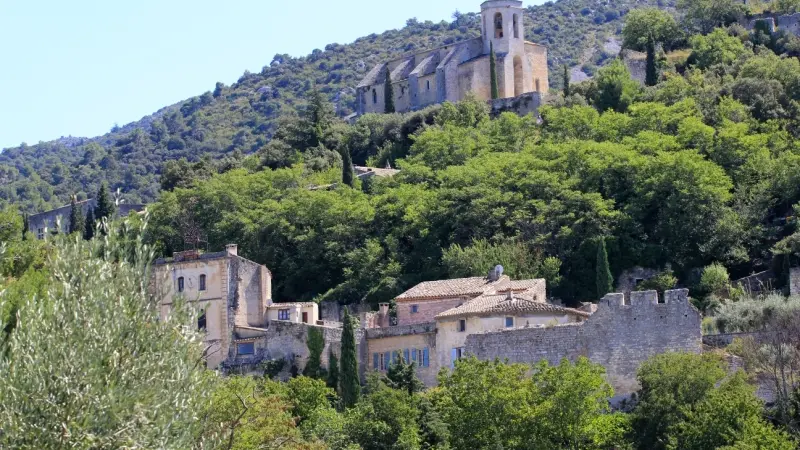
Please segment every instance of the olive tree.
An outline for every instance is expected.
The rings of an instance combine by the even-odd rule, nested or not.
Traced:
[[[141,241],[140,234],[127,220],[99,240],[84,241],[80,236],[56,237],[42,271],[39,289],[26,298],[13,298],[19,290],[6,289],[0,293],[0,310],[8,302],[16,302],[16,326],[0,343],[4,351],[0,357],[0,448],[33,449],[73,448],[190,448],[196,445],[202,421],[198,419],[211,376],[204,370],[201,337],[192,327],[185,307],[176,306],[169,318],[160,321],[158,305],[148,288],[152,253]]]

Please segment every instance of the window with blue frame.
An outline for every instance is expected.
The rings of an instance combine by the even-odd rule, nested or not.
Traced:
[[[505,320],[505,326],[506,328],[510,328],[514,326],[514,318],[512,317],[506,317]]]
[[[411,305],[411,313],[414,314],[418,313],[418,305]]]
[[[254,350],[254,345],[253,341],[248,343],[239,343],[237,346],[237,354],[240,355],[252,355],[255,353]]]

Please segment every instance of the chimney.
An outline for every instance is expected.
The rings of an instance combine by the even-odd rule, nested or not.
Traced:
[[[380,327],[389,327],[389,303],[379,303],[379,317],[378,319]]]
[[[225,248],[228,256],[238,256],[238,248],[237,244],[227,244]]]
[[[489,270],[487,277],[488,281],[491,282],[497,281],[499,277],[498,276],[496,268],[493,268]]]

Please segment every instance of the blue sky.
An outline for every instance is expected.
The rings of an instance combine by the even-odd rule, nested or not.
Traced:
[[[367,34],[401,27],[410,16],[423,20],[449,20],[454,11],[478,11],[480,0],[410,0],[387,2],[360,0],[320,0],[298,1],[257,0],[145,0],[127,1],[105,0],[0,0],[0,148],[55,139],[61,136],[94,136],[106,133],[116,122],[120,125],[136,120],[165,106],[212,89],[218,80],[231,85],[245,70],[260,71],[277,52],[300,56],[333,42],[347,43]],[[524,5],[543,2],[527,0]]]

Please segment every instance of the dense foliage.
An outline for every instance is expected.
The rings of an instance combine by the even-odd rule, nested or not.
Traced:
[[[233,85],[217,83],[213,90],[175,105],[166,107],[138,122],[114,128],[106,135],[90,139],[69,137],[54,141],[5,149],[0,155],[0,203],[17,203],[25,211],[36,212],[67,204],[73,194],[83,200],[96,192],[105,180],[112,192],[121,189],[128,203],[153,202],[169,174],[176,173],[164,163],[185,158],[201,177],[239,165],[243,156],[263,149],[276,132],[282,116],[292,115],[301,109],[314,85],[334,104],[336,114],[341,117],[354,113],[356,85],[375,64],[411,52],[449,44],[479,36],[479,14],[455,12],[452,22],[431,23],[409,19],[405,27],[363,37],[350,44],[331,43],[301,58],[279,53],[258,73],[245,72]],[[607,39],[620,33],[623,17],[631,7],[642,5],[641,1],[623,0],[605,4],[582,0],[563,0],[527,8],[525,20],[525,38],[548,47],[552,86],[560,86],[559,68],[563,65],[584,66],[590,74],[615,55],[604,48]],[[671,5],[673,1],[646,0],[649,5]],[[285,159],[292,159],[293,151]]]

